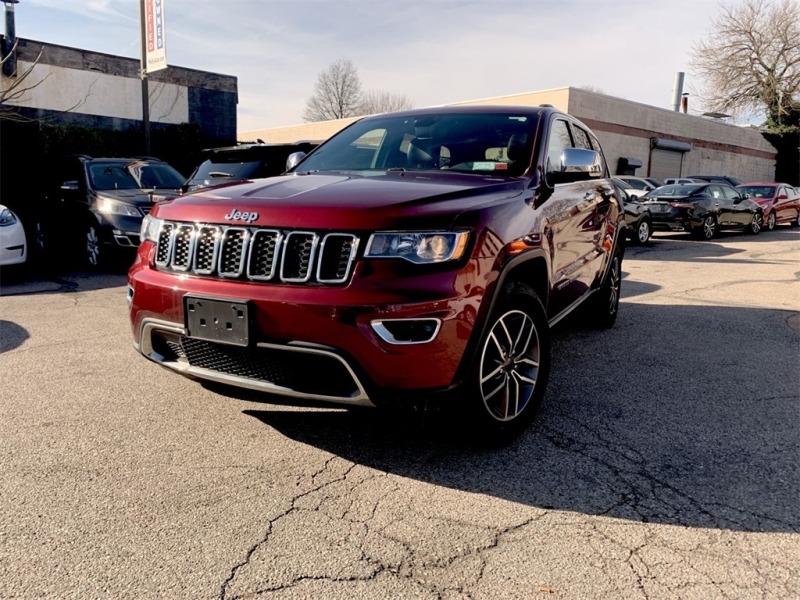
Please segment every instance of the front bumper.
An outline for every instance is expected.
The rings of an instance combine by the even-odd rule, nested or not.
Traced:
[[[400,396],[447,389],[454,385],[457,370],[473,330],[484,286],[464,285],[464,271],[436,272],[400,280],[375,271],[368,272],[358,263],[350,286],[313,286],[269,284],[198,277],[151,269],[147,243],[140,250],[129,274],[129,298],[134,344],[142,354],[164,366],[185,375],[283,395],[359,405],[371,405]],[[248,300],[251,307],[251,342],[246,349],[233,350],[212,342],[202,350],[202,360],[191,357],[197,343],[187,340],[184,322],[184,296],[188,294],[210,298]],[[425,318],[439,322],[434,338],[424,343],[390,343],[375,322]],[[278,370],[265,375],[261,369],[266,363]],[[327,387],[319,385],[321,376],[333,382]],[[458,293],[457,289],[473,289],[473,294]],[[257,366],[244,368],[253,359]]]

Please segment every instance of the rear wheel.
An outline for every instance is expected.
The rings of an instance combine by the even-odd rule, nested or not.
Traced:
[[[652,233],[652,229],[650,221],[647,219],[643,219],[640,223],[637,229],[636,234],[636,241],[640,244],[644,244],[648,242],[650,238]]]
[[[716,235],[717,229],[717,223],[714,215],[707,215],[703,220],[701,226],[694,231],[696,237],[700,239],[710,240]]]
[[[600,329],[605,329],[613,326],[617,318],[621,288],[621,255],[618,250],[613,256],[605,280],[599,289],[588,299],[584,315],[586,321],[589,326]]]
[[[774,230],[776,222],[775,212],[773,211],[772,210],[767,218],[765,225],[766,230],[770,231]]]
[[[746,228],[746,232],[754,235],[758,234],[761,230],[763,225],[763,216],[760,212],[755,212],[752,217],[750,223]]]
[[[466,392],[469,428],[473,443],[491,446],[510,442],[527,428],[540,408],[548,380],[550,364],[550,344],[548,324],[543,305],[532,288],[520,283],[511,283],[505,287],[488,323],[487,332],[480,345],[473,376],[470,380]]]

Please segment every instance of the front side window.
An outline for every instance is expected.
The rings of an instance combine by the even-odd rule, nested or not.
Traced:
[[[547,157],[548,162],[547,171],[560,171],[562,165],[561,160],[561,155],[564,150],[573,146],[568,126],[566,120],[558,119],[553,122],[550,133]]]
[[[453,171],[485,175],[508,176],[521,176],[530,165],[537,115],[510,113],[437,113],[408,116],[388,116],[372,118],[358,122],[339,133],[311,154],[298,168],[297,172],[386,170]]]

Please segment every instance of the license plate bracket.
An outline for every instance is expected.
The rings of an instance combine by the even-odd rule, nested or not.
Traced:
[[[249,301],[210,298],[186,295],[184,299],[185,326],[188,337],[197,339],[238,346],[248,346],[250,335],[250,312]]]

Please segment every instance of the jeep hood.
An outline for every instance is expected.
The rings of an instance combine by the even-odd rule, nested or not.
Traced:
[[[356,230],[413,227],[437,228],[448,227],[458,213],[518,195],[523,191],[523,180],[496,178],[469,174],[407,171],[397,172],[374,172],[289,175],[200,191],[160,203],[154,213],[163,219],[238,224],[247,223],[239,219],[225,219],[225,215],[247,214],[252,225],[268,227]]]

